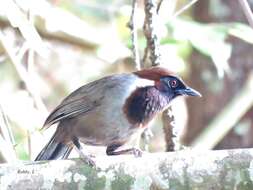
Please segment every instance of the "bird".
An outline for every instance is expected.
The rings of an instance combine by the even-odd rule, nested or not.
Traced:
[[[174,98],[181,96],[202,96],[199,92],[186,85],[182,79],[167,69],[162,67],[153,67],[136,71],[130,73],[124,73],[107,76],[84,85],[71,93],[50,113],[41,129],[46,129],[54,124],[58,124],[56,131],[50,140],[37,156],[35,161],[43,160],[66,159],[74,147],[83,159],[89,164],[94,165],[95,163],[91,157],[84,149],[83,145],[105,146],[107,155],[133,154],[137,156],[141,156],[142,151],[134,147],[126,149],[121,149],[130,139],[138,133],[145,130],[156,115],[166,109]]]

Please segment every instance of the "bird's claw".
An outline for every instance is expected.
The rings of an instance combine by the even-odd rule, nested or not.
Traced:
[[[137,148],[133,148],[132,151],[133,155],[136,157],[141,157],[143,154],[142,150],[141,150]]]

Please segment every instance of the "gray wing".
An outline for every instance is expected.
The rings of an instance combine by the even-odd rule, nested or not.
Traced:
[[[64,119],[71,118],[75,117],[81,114],[85,114],[93,110],[97,107],[101,105],[102,100],[103,100],[106,89],[111,88],[109,87],[113,84],[111,82],[114,81],[115,81],[113,76],[109,76],[85,85],[79,88],[73,92],[62,101],[60,105],[55,108],[48,117],[45,122],[43,126],[43,128],[54,124]]]
[[[135,76],[127,74],[117,74],[119,75],[108,76],[103,78],[87,84],[81,87],[73,92],[62,101],[60,105],[56,107],[46,120],[42,128],[47,127],[60,121],[64,119],[71,118],[75,117],[81,114],[83,115],[88,113],[94,110],[103,104],[107,102],[111,102],[111,94],[114,94],[114,98],[120,98],[124,93],[124,89],[129,85],[131,86],[132,81],[135,80]]]
[[[70,118],[74,117],[78,115],[87,113],[90,111],[91,111],[100,105],[101,98],[99,102],[95,100],[96,101],[93,101],[85,97],[82,98],[65,104],[61,104],[57,107],[55,109],[48,117],[45,122],[43,126],[45,127],[46,126],[48,127],[62,120],[63,119]]]

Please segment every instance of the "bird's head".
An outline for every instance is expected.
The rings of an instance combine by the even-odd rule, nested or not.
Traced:
[[[137,71],[136,73],[139,77],[144,78],[155,81],[155,87],[162,93],[163,93],[171,99],[175,98],[175,97],[183,95],[190,96],[200,96],[201,98],[201,94],[197,91],[191,88],[184,83],[182,79],[178,77],[173,73],[164,68],[158,67],[153,67],[153,68]]]
[[[172,98],[172,99],[176,97],[181,95],[192,96],[200,96],[201,98],[201,94],[197,91],[189,87],[179,78],[175,76],[169,75],[171,76],[167,76],[161,77],[159,81],[157,83],[156,81],[156,86],[159,90]]]

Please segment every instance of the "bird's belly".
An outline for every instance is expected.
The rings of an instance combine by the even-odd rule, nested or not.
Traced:
[[[116,142],[123,143],[129,140],[132,136],[134,134],[138,131],[138,128],[132,126],[124,117],[122,112],[116,109],[115,111],[111,112],[107,110],[103,112],[99,112],[89,113],[89,117],[82,116],[75,119],[74,126],[73,125],[75,135],[79,138],[82,143],[93,145],[99,145],[106,146]]]
[[[83,135],[79,137],[80,141],[85,144],[92,145],[102,146],[106,146],[119,143],[119,144],[123,144],[129,141],[135,133],[137,131],[131,129],[123,133],[115,131],[114,132],[106,133],[97,133],[92,135],[92,134],[88,136],[87,135],[83,136]]]

